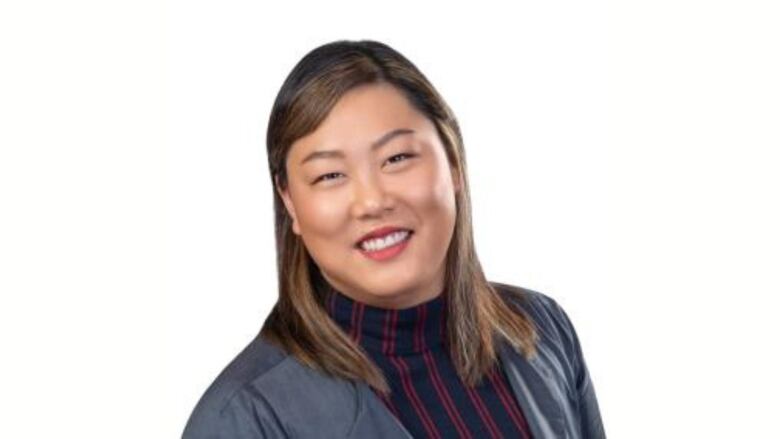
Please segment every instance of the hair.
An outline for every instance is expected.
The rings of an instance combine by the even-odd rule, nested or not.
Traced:
[[[446,150],[447,158],[459,176],[460,190],[456,192],[456,216],[454,230],[445,261],[446,327],[446,344],[459,376],[467,385],[476,385],[497,362],[497,336],[503,337],[516,350],[528,358],[536,354],[537,333],[531,320],[519,307],[513,309],[486,279],[477,256],[473,239],[471,209],[462,136],[454,114],[426,77],[403,55],[383,43],[369,40],[354,41],[342,40],[323,45],[309,52],[295,66],[282,85],[271,110],[267,134],[267,152],[274,193],[275,227],[279,297],[259,333],[267,340],[281,348],[305,365],[335,377],[362,381],[386,395],[390,390],[384,375],[360,346],[335,323],[327,312],[324,303],[330,288],[298,235],[292,232],[292,221],[277,190],[287,188],[286,160],[293,143],[316,129],[342,95],[359,85],[385,83],[392,85],[404,95],[412,105],[433,123]]]

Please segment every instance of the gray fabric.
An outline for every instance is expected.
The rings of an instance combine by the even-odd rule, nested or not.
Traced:
[[[183,439],[318,438],[412,438],[408,432],[367,385],[329,377],[302,365],[296,359],[258,337],[227,366],[205,393],[193,411],[183,433]],[[535,439],[561,438],[576,439],[593,439],[606,438],[595,393],[575,330],[565,312],[553,299],[539,292],[500,283],[491,283],[500,293],[525,310],[535,323],[540,337],[536,356],[529,360],[506,344],[500,345],[499,356],[514,393],[526,417]]]

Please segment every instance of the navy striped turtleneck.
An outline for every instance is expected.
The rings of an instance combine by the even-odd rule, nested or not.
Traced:
[[[415,438],[531,438],[529,427],[499,363],[477,386],[468,387],[459,379],[446,346],[445,328],[446,318],[446,294],[442,294],[427,302],[408,308],[397,310],[374,307],[354,300],[332,288],[326,300],[328,314],[355,340],[359,343],[383,372],[392,391],[389,397],[376,393],[390,410]]]

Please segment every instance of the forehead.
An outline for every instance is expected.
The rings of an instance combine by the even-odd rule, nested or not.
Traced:
[[[374,140],[391,130],[399,128],[407,128],[415,131],[414,137],[430,141],[430,136],[436,134],[435,128],[425,115],[418,111],[398,89],[391,85],[382,83],[358,86],[344,94],[337,102],[317,129],[293,143],[290,156],[300,156],[316,149],[334,149],[349,150],[354,148],[367,149]]]

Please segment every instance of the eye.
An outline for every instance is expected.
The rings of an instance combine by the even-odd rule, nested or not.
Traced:
[[[330,172],[332,173],[327,173],[320,176],[315,179],[312,184],[315,184],[321,181],[325,181],[334,179],[334,175],[335,176],[341,175],[341,173],[335,172]]]
[[[402,153],[391,156],[387,161],[391,163],[395,163],[411,158],[415,156],[415,154],[409,153]]]

